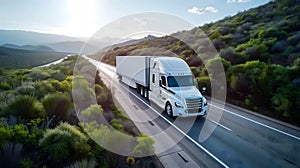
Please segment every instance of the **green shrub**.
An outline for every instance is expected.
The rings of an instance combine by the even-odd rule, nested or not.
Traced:
[[[209,36],[209,37],[211,40],[219,38],[219,37],[223,35],[217,31],[216,31],[214,32],[210,35]]]
[[[155,151],[155,148],[153,146],[155,142],[152,138],[146,135],[142,135],[138,137],[137,140],[138,143],[134,149],[134,153],[137,155],[147,156],[148,155],[153,155]]]
[[[4,82],[0,82],[0,91],[6,91],[11,89],[11,87],[8,83]]]
[[[17,88],[16,89],[17,92],[22,95],[32,95],[33,97],[35,90],[36,89],[32,86],[24,85],[26,86],[21,86]]]
[[[5,110],[5,116],[9,116],[11,115],[25,119],[29,119],[40,118],[38,117],[44,118],[45,116],[45,112],[41,103],[31,96],[21,96],[9,104],[7,108]]]
[[[51,76],[49,72],[44,70],[45,69],[35,68],[30,72],[29,77],[30,77],[35,80],[37,81],[38,80],[43,80],[47,79]]]
[[[74,105],[76,105],[76,108],[82,110],[86,109],[88,107],[93,104],[96,104],[95,93],[95,91],[89,87],[89,83],[82,77],[78,76],[74,78],[72,86],[72,93]]]
[[[191,67],[190,68],[194,76],[197,77],[200,75],[200,68],[198,68],[193,66]]]
[[[123,125],[118,123],[118,120],[114,119],[113,118],[110,122],[111,126],[117,130],[123,130],[124,126]]]
[[[92,105],[84,110],[80,112],[79,116],[81,121],[86,122],[90,122],[95,121],[99,123],[99,124],[104,122],[103,117],[103,110],[101,106],[96,104]]]
[[[36,91],[35,92],[35,96],[39,98],[39,99],[43,97],[47,94],[52,93],[55,91],[53,87],[49,81],[40,81],[36,83],[34,87],[35,87]]]
[[[66,123],[62,123],[54,129],[52,130],[47,130],[43,137],[40,141],[39,145],[44,152],[48,153],[51,157],[52,158],[57,161],[61,161],[65,160],[74,161],[79,159],[86,158],[89,156],[90,149],[91,149],[88,143],[87,144],[88,139],[84,134],[80,132],[77,128]]]
[[[42,101],[42,103],[43,105],[47,116],[51,118],[51,117],[55,116],[55,120],[58,121],[62,120],[63,121],[70,121],[71,115],[69,111],[72,107],[72,103],[69,95],[67,94],[59,93],[55,93],[53,94],[49,94],[44,97]]]

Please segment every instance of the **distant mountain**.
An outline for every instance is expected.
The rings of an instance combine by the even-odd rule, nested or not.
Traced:
[[[44,44],[60,42],[65,41],[75,41],[78,39],[75,39],[75,38],[62,35],[48,34],[33,32],[29,31],[13,30],[0,30],[0,45],[3,45],[7,43],[18,45],[44,45]]]
[[[41,45],[37,46],[29,45],[25,45],[21,46],[12,44],[5,44],[1,46],[4,47],[14,49],[26,50],[41,51],[55,52],[56,51],[51,48],[50,47]]]
[[[77,53],[84,54],[89,54],[94,53],[100,50],[105,47],[110,46],[118,42],[132,41],[119,46],[123,46],[127,44],[134,44],[139,41],[129,39],[121,40],[117,38],[107,37],[97,38],[93,37],[89,38],[85,37],[71,37],[62,35],[48,34],[29,31],[15,30],[0,30],[0,45],[5,47],[15,49],[34,50],[38,50],[42,51],[53,50],[60,52],[65,52],[77,54]]]
[[[9,68],[31,67],[33,67],[46,64],[62,58],[68,55],[68,53],[67,53],[48,51],[29,50],[19,49],[8,48],[6,47],[0,46],[0,67]]]
[[[90,44],[82,42],[83,41],[63,41],[65,42],[60,42],[49,44],[47,45],[49,46],[55,50],[58,51],[63,52],[67,52],[77,54],[85,54],[98,52],[97,51],[102,48],[100,48]]]

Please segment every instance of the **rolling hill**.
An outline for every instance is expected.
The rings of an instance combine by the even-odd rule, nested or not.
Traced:
[[[15,49],[3,47],[1,45],[0,50],[0,67],[5,68],[16,68],[29,67],[33,67],[45,64],[62,58],[68,55],[67,54],[67,53],[48,51],[30,50],[19,49]]]
[[[1,46],[4,47],[13,49],[28,50],[43,51],[51,52],[55,52],[56,51],[51,48],[47,46],[39,45],[40,46],[26,45],[20,46],[12,44],[5,44]]]
[[[227,92],[227,100],[232,103],[275,118],[298,125],[300,125],[300,16],[300,0],[275,0],[261,6],[236,14],[235,16],[227,17],[221,20],[188,30],[181,31],[167,36],[151,39],[131,45],[116,47],[106,52],[90,56],[98,59],[102,56],[102,61],[114,65],[115,65],[115,55],[159,55],[176,56],[185,60],[190,66],[195,76],[199,78],[199,85],[208,87],[207,95],[210,95],[210,83],[218,84],[218,78],[208,73],[205,67],[219,60],[223,63],[227,79],[227,86],[219,85],[220,89],[226,88]],[[213,45],[221,58],[216,58],[203,63],[202,58],[214,54],[209,49]],[[179,36],[189,41],[190,46],[179,40],[174,36]],[[209,40],[204,37],[208,36]]]

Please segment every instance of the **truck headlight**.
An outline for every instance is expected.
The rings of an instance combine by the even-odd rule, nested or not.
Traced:
[[[179,108],[183,108],[182,104],[175,102],[175,106]]]

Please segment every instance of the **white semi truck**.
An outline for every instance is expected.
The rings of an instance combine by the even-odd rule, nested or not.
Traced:
[[[196,86],[195,86],[192,73],[187,63],[183,60],[179,58],[171,57],[143,56],[116,56],[116,72],[119,78],[119,80],[137,90],[140,95],[160,106],[170,117],[179,116],[183,117],[196,116],[204,116],[207,112],[207,100],[202,95]]]

